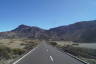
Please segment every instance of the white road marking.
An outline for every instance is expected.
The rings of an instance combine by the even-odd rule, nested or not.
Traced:
[[[32,52],[36,50],[38,47],[37,47],[33,49],[26,54],[18,60],[13,63],[14,64],[16,64],[28,55]]]
[[[53,58],[54,57],[50,56],[51,61],[54,62]]]
[[[48,52],[48,49],[45,50]]]

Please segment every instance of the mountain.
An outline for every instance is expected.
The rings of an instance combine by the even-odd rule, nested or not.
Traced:
[[[0,32],[0,38],[25,38],[40,39],[45,39],[49,40],[47,39],[56,40],[62,40],[69,41],[84,42],[96,42],[96,20],[92,20],[94,21],[85,21],[79,22],[72,24],[64,26],[56,27],[57,28],[52,28],[48,30],[45,30],[38,27],[32,26],[23,25],[23,24],[19,26],[15,29],[11,31],[5,32]]]
[[[45,30],[42,29],[38,27],[33,26],[31,27],[32,26],[21,25],[19,26],[15,29],[11,31],[7,32],[1,32],[0,34],[0,38],[27,38],[40,39],[46,38],[48,36],[45,34]]]
[[[96,20],[92,21],[87,21],[79,22],[65,26],[62,26],[50,29],[49,31],[52,33],[51,37],[52,37],[55,39],[64,40],[71,41],[84,42],[96,42]],[[55,36],[56,37],[54,37],[54,36]]]

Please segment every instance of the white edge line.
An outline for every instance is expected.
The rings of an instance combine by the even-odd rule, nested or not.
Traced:
[[[77,60],[85,64],[91,64],[79,58],[78,57],[71,54],[65,51],[63,51],[64,53]],[[60,52],[60,51],[59,50],[59,52]]]
[[[89,64],[89,63],[75,56],[71,54],[66,52],[66,54],[82,62],[85,64]]]
[[[28,55],[32,52],[36,50],[38,47],[37,47],[33,49],[26,54],[18,60],[13,63],[14,64],[16,64]]]

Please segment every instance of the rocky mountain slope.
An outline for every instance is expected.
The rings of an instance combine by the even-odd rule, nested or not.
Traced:
[[[65,40],[72,41],[85,42],[96,42],[96,20],[92,21],[88,21],[84,22],[86,21],[80,22],[78,22],[70,25],[64,26],[53,28],[49,30],[52,34],[53,37],[56,36],[54,39]]]
[[[32,26],[31,28],[31,26],[21,25],[19,26],[15,29],[11,31],[5,32],[0,32],[0,38],[25,38],[40,39],[45,39],[49,40],[47,39],[56,40],[63,40],[70,41],[85,42],[96,42],[96,20],[92,20],[94,21],[87,21],[79,22],[65,26],[55,27],[57,28],[52,28],[48,30],[40,29],[42,28]]]
[[[25,25],[21,25],[19,26],[15,29],[11,31],[5,32],[1,32],[0,34],[0,38],[29,38],[38,39],[42,39],[48,36],[46,35],[45,30],[41,29],[42,28],[31,26],[33,27]]]

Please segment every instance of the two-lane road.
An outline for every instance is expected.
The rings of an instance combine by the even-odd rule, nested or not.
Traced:
[[[40,44],[37,48],[32,51],[31,51],[26,55],[25,56],[14,63],[12,64],[83,64],[83,63],[71,57],[66,54],[59,51],[53,47],[43,42],[43,43]]]

